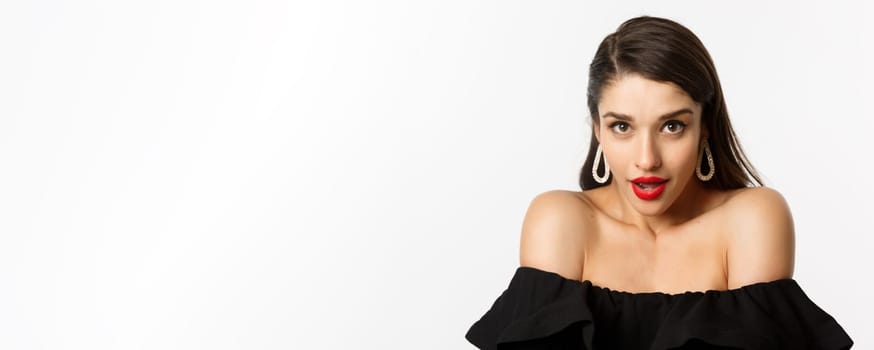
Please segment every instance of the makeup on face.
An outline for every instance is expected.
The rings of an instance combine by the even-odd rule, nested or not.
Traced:
[[[630,184],[635,195],[642,200],[653,200],[658,198],[664,191],[668,180],[654,176],[643,176],[631,180]]]
[[[639,75],[627,75],[605,87],[598,104],[599,123],[594,131],[603,149],[605,161],[609,161],[611,172],[617,186],[631,186],[622,189],[623,197],[647,210],[671,206],[685,188],[686,180],[683,174],[691,174],[696,157],[701,125],[701,107],[684,91],[674,84],[651,80]],[[668,181],[676,181],[671,187],[667,187]]]

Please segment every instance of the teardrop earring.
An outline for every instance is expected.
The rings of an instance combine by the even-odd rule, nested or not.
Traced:
[[[712,178],[715,173],[715,165],[712,153],[708,143],[706,139],[703,140],[701,149],[698,156],[698,164],[696,168],[696,176],[702,181],[708,181]],[[704,156],[706,152],[707,163],[709,170],[707,174],[702,174],[702,161]]]
[[[602,149],[600,144],[598,144],[596,152],[594,162],[592,169],[592,175],[595,181],[601,184],[606,183],[610,175],[610,168],[605,156],[604,162],[605,168],[603,177],[598,175],[598,169],[600,161],[602,154]]]

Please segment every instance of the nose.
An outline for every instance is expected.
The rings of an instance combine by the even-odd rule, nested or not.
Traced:
[[[643,137],[639,146],[640,151],[637,157],[635,165],[639,169],[643,171],[651,171],[657,169],[661,166],[661,158],[657,146],[651,137]]]

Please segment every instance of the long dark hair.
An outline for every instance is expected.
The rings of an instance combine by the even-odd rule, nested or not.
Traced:
[[[601,43],[590,65],[587,98],[593,126],[600,122],[597,105],[604,87],[623,74],[635,73],[651,80],[674,83],[681,88],[696,102],[702,106],[702,125],[709,133],[708,140],[714,159],[716,171],[712,179],[702,183],[708,188],[731,189],[762,185],[762,181],[742,150],[730,123],[720,83],[711,57],[697,36],[681,24],[668,19],[646,16],[629,19],[621,24],[615,32],[606,36]],[[589,151],[580,174],[580,185],[583,190],[591,189],[609,184],[613,177],[603,185],[593,180],[592,171],[598,142],[592,129]],[[707,173],[706,160],[702,170]],[[599,171],[604,172],[603,161]]]

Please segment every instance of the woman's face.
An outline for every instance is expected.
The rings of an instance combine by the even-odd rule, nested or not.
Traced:
[[[601,144],[604,156],[611,169],[612,184],[627,201],[641,214],[649,216],[663,214],[680,196],[690,181],[695,181],[694,176],[700,142],[704,136],[701,124],[701,108],[679,87],[671,83],[653,81],[636,74],[631,74],[620,77],[604,87],[598,106],[601,120],[594,126],[596,136]]]

